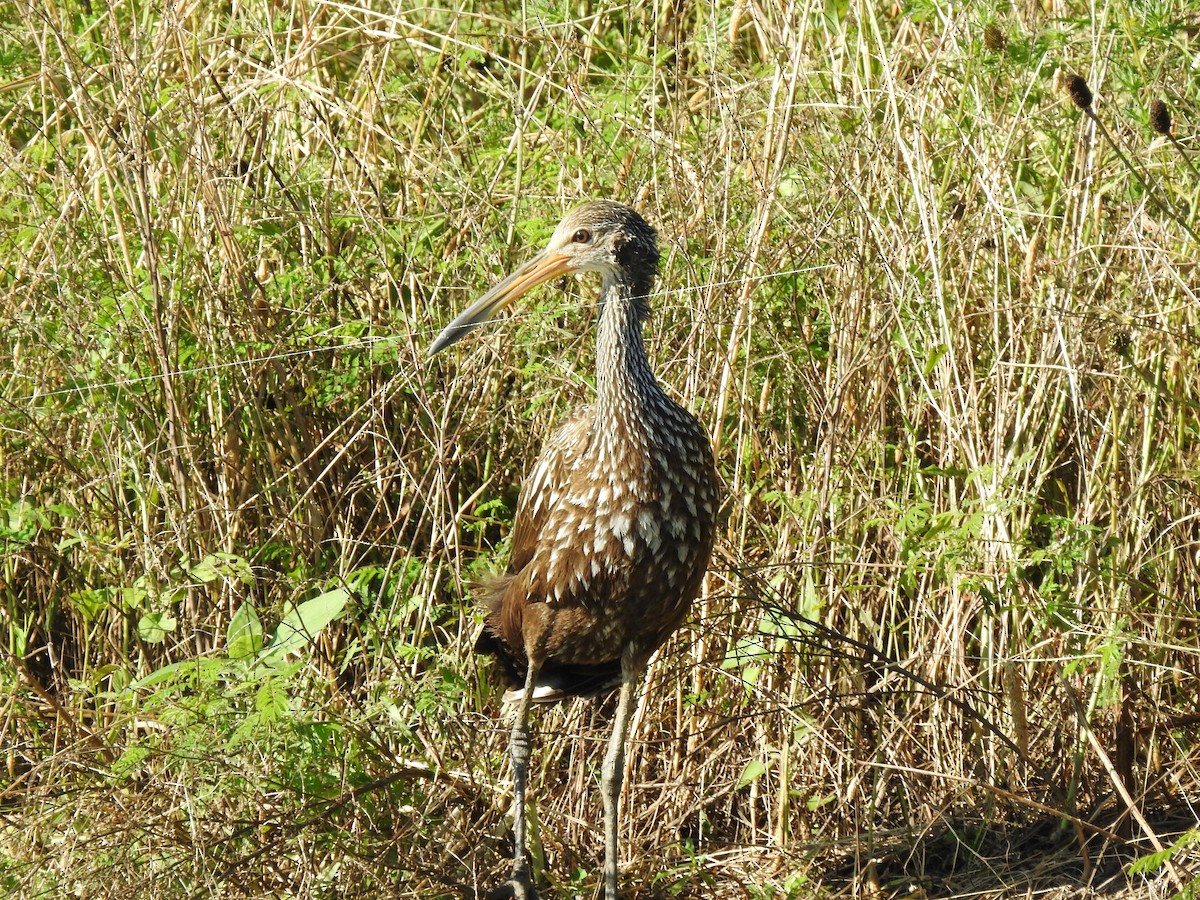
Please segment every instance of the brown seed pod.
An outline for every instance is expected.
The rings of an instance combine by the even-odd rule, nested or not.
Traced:
[[[1065,82],[1065,88],[1073,103],[1082,110],[1090,109],[1093,98],[1092,93],[1085,79],[1077,74],[1073,74],[1066,77]]]
[[[983,33],[983,45],[988,51],[997,52],[1003,51],[1007,44],[1007,37],[997,24],[992,23],[986,26]]]
[[[1151,103],[1149,120],[1153,131],[1162,136],[1170,136],[1171,132],[1171,117],[1169,109],[1162,99],[1156,99]]]

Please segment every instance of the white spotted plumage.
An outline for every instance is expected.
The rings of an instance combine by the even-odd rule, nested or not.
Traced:
[[[597,343],[597,399],[595,405],[576,414],[550,436],[519,497],[508,572],[487,582],[477,593],[487,613],[479,648],[495,654],[515,681],[523,682],[512,735],[514,852],[510,895],[533,896],[525,850],[524,781],[528,758],[528,709],[534,698],[603,689],[615,673],[621,685],[614,727],[601,772],[605,802],[605,898],[617,898],[617,811],[623,767],[623,750],[641,674],[651,655],[682,622],[702,580],[712,549],[718,500],[717,476],[708,435],[693,416],[667,396],[655,379],[644,352],[642,332],[659,257],[653,229],[630,207],[599,200],[578,207],[562,220],[546,248],[460,314],[434,342],[435,353],[490,317],[495,309],[540,283],[568,271],[596,271],[603,277]]]
[[[656,257],[652,230],[632,211],[614,204],[596,203],[570,214],[550,243],[582,226],[600,234],[614,227],[630,231],[629,258],[598,269],[604,277],[596,349],[597,397],[595,404],[576,413],[551,435],[530,472],[519,499],[509,571],[484,599],[489,629],[518,663],[513,679],[519,679],[531,639],[524,631],[525,608],[542,603],[549,608],[537,618],[547,664],[605,664],[630,654],[642,661],[679,625],[697,591],[711,551],[717,495],[715,468],[707,434],[696,419],[665,393],[650,370],[641,335]]]

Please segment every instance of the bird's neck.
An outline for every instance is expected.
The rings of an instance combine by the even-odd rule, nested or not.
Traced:
[[[618,420],[638,431],[645,427],[643,412],[664,395],[650,368],[643,341],[642,326],[648,314],[648,295],[652,286],[651,281],[605,279],[602,289],[602,302],[597,341],[597,418],[600,423],[611,423]]]

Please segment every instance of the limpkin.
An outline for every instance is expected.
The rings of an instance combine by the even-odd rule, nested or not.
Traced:
[[[479,649],[497,656],[518,691],[510,745],[513,779],[514,855],[511,880],[495,896],[535,897],[526,852],[525,789],[530,748],[529,715],[532,702],[620,687],[613,727],[602,768],[605,839],[604,895],[616,900],[618,879],[618,812],[627,737],[645,669],[652,655],[681,624],[700,588],[711,553],[718,502],[718,484],[710,440],[697,419],[663,392],[648,363],[642,334],[659,260],[655,231],[633,208],[613,202],[592,200],[575,208],[560,222],[546,247],[454,319],[430,346],[431,355],[444,349],[534,287],[566,272],[599,272],[601,281],[596,359],[596,403],[574,414],[550,436],[519,494],[508,571],[475,587],[486,618]]]

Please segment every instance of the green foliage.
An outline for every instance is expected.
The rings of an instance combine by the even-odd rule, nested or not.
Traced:
[[[1200,829],[1190,829],[1184,833],[1169,846],[1160,851],[1147,854],[1134,861],[1130,866],[1130,873],[1136,875],[1152,874],[1160,869],[1171,860],[1179,855],[1189,847],[1200,844]],[[1180,896],[1188,895],[1192,889],[1190,888]]]

